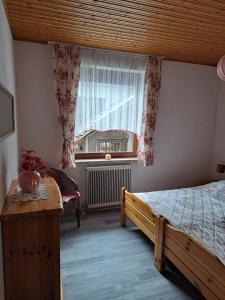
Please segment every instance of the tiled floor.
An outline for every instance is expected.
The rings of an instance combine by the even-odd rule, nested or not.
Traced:
[[[156,299],[167,300],[203,299],[187,280],[170,264],[166,265],[168,269],[163,276],[155,269],[153,263],[153,244],[131,223],[125,228],[120,227],[119,222],[119,211],[115,210],[111,211],[105,211],[86,214],[81,220],[81,229],[75,228],[75,222],[69,217],[63,217],[61,229],[61,269],[64,288],[64,300],[108,300],[112,299],[121,300],[143,300]]]

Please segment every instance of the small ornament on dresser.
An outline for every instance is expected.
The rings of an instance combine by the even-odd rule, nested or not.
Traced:
[[[47,169],[43,163],[42,159],[40,157],[36,156],[36,152],[33,150],[26,150],[24,148],[21,152],[19,175],[18,181],[22,191],[25,193],[30,193],[34,194],[38,192],[37,191],[40,181],[41,177],[45,174]]]

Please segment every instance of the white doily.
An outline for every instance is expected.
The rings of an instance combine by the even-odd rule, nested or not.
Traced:
[[[20,187],[18,186],[16,187],[16,191],[14,195],[13,194],[14,201],[21,201],[26,202],[24,201],[39,200],[44,200],[48,198],[47,184],[40,184],[38,187],[37,192],[36,194],[28,193],[23,193]]]

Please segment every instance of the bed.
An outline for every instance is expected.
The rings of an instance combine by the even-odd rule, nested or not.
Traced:
[[[150,239],[155,244],[154,251],[154,263],[157,269],[161,272],[163,271],[165,259],[167,258],[174,263],[177,267],[202,294],[208,299],[225,299],[225,180],[192,188],[176,189],[157,192],[143,193],[129,193],[124,187],[121,192],[121,225],[126,226],[126,216],[133,221]]]

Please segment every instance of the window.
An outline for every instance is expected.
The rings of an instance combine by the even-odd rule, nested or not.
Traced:
[[[77,136],[75,140],[76,154],[76,158],[88,158],[86,157],[92,158],[96,157],[97,158],[104,158],[106,153],[110,153],[114,157],[129,157],[136,156],[137,144],[137,137],[135,133],[129,132],[116,130],[102,131],[93,130],[89,130],[78,136]]]
[[[84,48],[81,52],[81,64],[76,115],[75,133],[76,139],[76,158],[89,157],[104,157],[106,153],[111,153],[112,157],[125,156],[136,156],[137,142],[137,135],[140,134],[143,104],[144,81],[146,62],[146,57],[133,55],[124,54],[101,50]]]

